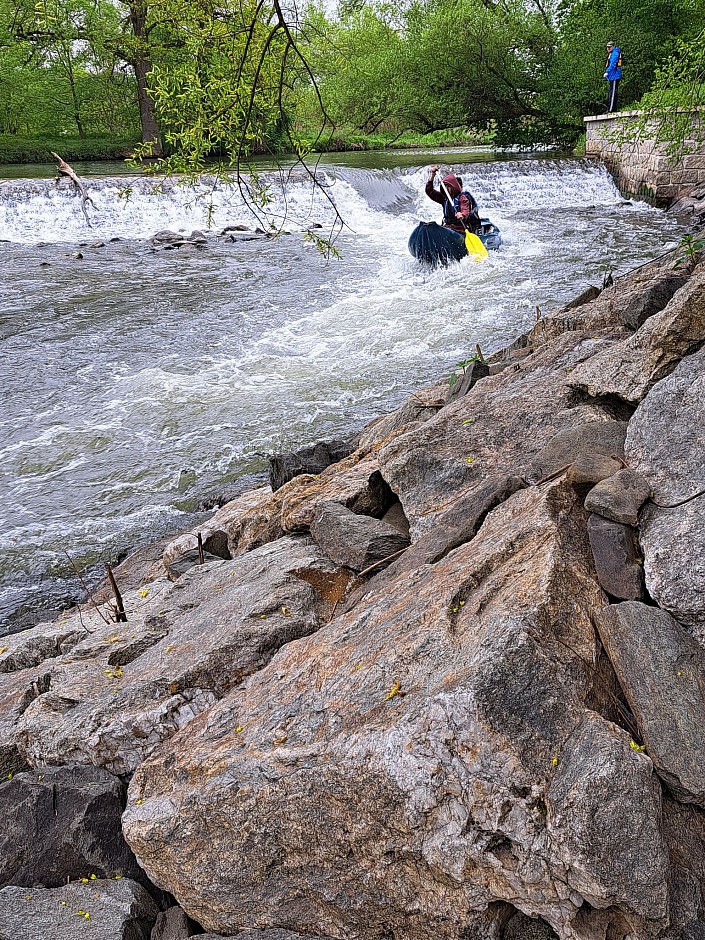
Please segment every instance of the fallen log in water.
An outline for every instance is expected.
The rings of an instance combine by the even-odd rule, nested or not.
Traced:
[[[85,186],[80,180],[71,166],[67,163],[56,153],[52,151],[52,154],[58,162],[58,173],[57,182],[62,175],[68,177],[82,196],[82,203],[81,207],[89,227],[91,224],[85,204],[90,203],[95,209],[95,204],[87,192]]]

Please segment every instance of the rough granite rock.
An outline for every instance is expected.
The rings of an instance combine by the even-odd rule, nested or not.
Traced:
[[[195,568],[160,593],[143,601],[141,609],[130,610],[128,624],[105,624],[96,616],[84,620],[93,631],[67,654],[45,664],[46,688],[27,705],[12,732],[13,740],[27,762],[33,764],[91,763],[118,773],[131,773],[151,750],[249,675],[267,663],[281,645],[314,631],[328,619],[335,603],[344,596],[351,575],[338,569],[307,539],[283,538],[237,559]],[[41,628],[8,639],[8,644],[28,643]],[[8,674],[21,684],[23,672]],[[34,681],[31,669],[25,682]],[[5,677],[0,674],[0,696]]]
[[[645,600],[645,596],[643,567],[638,552],[636,530],[629,526],[609,520],[593,513],[588,519],[588,533],[598,579],[604,590],[611,596],[620,600]]]
[[[145,877],[122,835],[121,818],[125,803],[126,787],[120,780],[101,768],[91,766],[47,767],[16,775],[0,784],[0,817],[4,820],[0,835],[0,885],[59,887],[71,881],[95,875],[100,878],[111,878],[118,875],[140,880]]]
[[[300,449],[292,453],[273,455],[268,458],[270,467],[269,472],[270,486],[274,492],[299,474],[319,474],[327,467],[350,455],[353,449],[349,442],[336,440],[328,442],[320,442],[312,446]]]
[[[87,885],[75,883],[52,889],[8,886],[0,889],[0,940],[150,940],[150,933],[159,909],[142,886],[127,879],[117,880],[96,880]]]
[[[673,371],[683,357],[697,350],[705,341],[705,267],[689,279],[685,286],[678,290],[662,311],[650,317],[636,333],[595,356],[575,369],[566,380],[567,384],[594,397],[614,395],[628,402],[639,403],[654,385]]]
[[[459,400],[442,409],[434,418],[389,440],[379,451],[379,465],[381,473],[401,502],[409,522],[413,542],[434,528],[459,500],[472,500],[473,494],[486,491],[490,482],[497,493],[506,491],[507,479],[530,475],[535,455],[550,439],[583,423],[610,423],[603,409],[596,404],[579,402],[564,385],[563,377],[568,370],[603,346],[603,341],[572,333],[561,337],[551,346],[529,355],[519,367],[484,379]]]
[[[207,929],[227,934],[243,928],[282,924],[295,931],[372,938],[387,930],[408,938],[460,938],[469,914],[506,899],[530,917],[542,917],[563,939],[596,936],[586,904],[606,908],[617,903],[648,930],[663,923],[666,900],[666,861],[659,835],[660,803],[649,760],[631,751],[626,734],[584,708],[597,648],[589,611],[603,604],[586,545],[584,510],[570,485],[559,483],[520,491],[489,513],[476,538],[433,566],[406,573],[313,636],[288,645],[266,667],[190,725],[135,772],[123,821],[126,837],[153,880],[172,891],[183,908]],[[581,776],[571,757],[580,753],[594,769],[582,786],[583,800],[575,800],[574,782]],[[577,867],[565,842],[599,844],[599,855],[576,850]],[[601,806],[599,836],[588,829]],[[550,787],[552,826],[546,823],[546,799]]]
[[[359,450],[350,456],[328,467],[320,475],[300,474],[273,493],[261,489],[245,496],[251,496],[253,502],[249,505],[240,498],[224,506],[209,522],[210,527],[222,530],[226,534],[230,556],[236,557],[280,538],[287,533],[303,533],[309,530],[318,506],[325,502],[337,502],[354,512],[379,518],[396,500],[380,474],[376,456]]]
[[[327,940],[329,939],[315,934],[309,934],[303,935],[284,929],[250,929],[230,935],[226,940]],[[194,940],[224,940],[221,934],[207,933],[201,933],[194,936]]]
[[[591,713],[587,713],[580,726],[559,753],[556,770],[547,792],[547,828],[551,838],[560,846],[571,872],[573,888],[600,908],[616,903],[662,926],[666,926],[668,909],[668,860],[661,830],[661,790],[648,757],[633,750],[627,733]],[[595,893],[596,874],[604,892],[602,898]]]
[[[325,554],[334,562],[356,571],[361,571],[407,548],[409,544],[409,538],[401,533],[397,528],[379,519],[354,513],[338,503],[320,503],[311,526],[311,536]]]
[[[319,506],[325,502],[339,503],[355,513],[379,518],[396,501],[387,484],[380,473],[376,456],[356,451],[353,455],[322,472],[318,477],[304,476],[298,477],[275,494],[284,493],[281,510],[281,522],[283,530],[290,533],[308,531]],[[302,481],[297,489],[293,489],[293,484]]]
[[[625,468],[597,484],[587,495],[584,507],[590,512],[596,513],[612,521],[636,527],[639,523],[639,510],[650,495],[650,486],[643,475],[633,470]]]
[[[524,914],[518,913],[507,923],[502,935],[502,940],[554,940],[556,935],[549,925],[538,919],[528,917]]]
[[[694,639],[665,611],[639,603],[626,602],[604,608],[594,613],[601,638],[639,728],[640,733],[658,773],[678,799],[705,806],[705,654]]]
[[[490,373],[490,366],[484,360],[476,360],[471,362],[459,372],[454,373],[454,380],[448,389],[446,394],[445,403],[448,404],[465,395],[479,380],[487,377]]]
[[[614,458],[602,454],[586,453],[576,457],[566,472],[566,479],[573,485],[577,487],[586,487],[591,486],[615,474],[622,468],[622,464]]]
[[[673,278],[680,278],[685,272],[673,268],[676,252],[672,252],[652,262],[641,266],[621,277],[612,285],[592,296],[588,293],[563,307],[558,312],[545,314],[537,323],[531,334],[531,342],[536,343],[545,343],[567,331],[585,331],[592,334],[613,331],[614,338],[625,337],[627,329],[634,329],[633,325],[659,312],[661,302],[665,305],[677,287]]]
[[[629,424],[626,451],[629,464],[645,476],[653,492],[653,499],[641,511],[639,536],[643,553],[646,585],[651,597],[691,631],[701,644],[705,646],[705,495],[696,495],[705,490],[705,460],[703,448],[705,437],[705,349],[684,359],[672,374],[657,384],[638,408]],[[700,313],[705,322],[705,309]]]
[[[542,447],[531,461],[528,475],[530,479],[535,480],[548,476],[566,468],[571,469],[582,461],[597,461],[611,458],[613,463],[618,463],[618,459],[623,457],[627,425],[625,421],[606,420],[578,424],[555,435]]]
[[[180,557],[197,547],[197,535],[201,533],[204,549],[222,558],[230,558],[237,547],[240,531],[244,521],[259,507],[265,504],[270,498],[272,494],[270,487],[260,487],[242,494],[222,506],[210,519],[189,531],[180,535],[168,543],[163,551],[162,560],[164,569],[168,572]]]
[[[17,730],[19,720],[34,699],[44,692],[48,691],[50,682],[48,669],[41,664],[35,667],[0,674],[0,778],[5,779],[8,775],[29,769],[29,763],[19,748]],[[10,649],[16,648],[17,638],[26,636],[27,631],[23,634],[18,634],[4,638],[4,644]]]
[[[669,900],[671,929],[667,935],[670,940],[694,940],[705,927],[705,895],[702,888],[705,883],[705,812],[693,804],[683,804],[674,800],[666,790],[663,795],[663,805],[662,822],[664,838],[668,846],[670,864],[669,879],[670,896]]]
[[[412,394],[401,406],[388,414],[374,420],[368,424],[362,432],[359,439],[359,446],[362,451],[369,451],[404,429],[421,424],[434,416],[444,405],[448,386],[445,382],[428,388],[420,390]]]
[[[183,910],[177,906],[173,906],[159,913],[151,933],[150,940],[187,940],[196,933],[197,928],[192,927],[192,923]]]
[[[625,326],[632,330],[637,330],[652,316],[664,309],[676,292],[682,288],[687,282],[687,277],[682,271],[674,270],[668,271],[644,284],[639,292],[631,295],[628,302],[621,305],[618,310],[618,317]]]

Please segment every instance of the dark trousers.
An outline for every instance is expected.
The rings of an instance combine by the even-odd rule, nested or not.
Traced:
[[[609,80],[609,95],[608,112],[613,112],[617,110],[617,103],[619,79]]]

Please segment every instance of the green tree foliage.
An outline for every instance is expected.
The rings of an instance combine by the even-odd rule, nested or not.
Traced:
[[[253,152],[286,148],[303,155],[303,140],[341,128],[367,133],[433,132],[461,126],[494,134],[497,143],[573,142],[580,132],[584,115],[602,111],[607,92],[603,77],[606,40],[618,42],[625,56],[620,98],[623,108],[641,99],[657,76],[657,90],[701,84],[698,60],[705,20],[703,0],[522,0],[406,0],[402,5],[384,0],[343,0],[335,19],[318,7],[277,0],[0,0],[0,127],[11,133],[74,133],[122,132],[140,122],[145,155],[160,156],[164,137],[171,155],[162,168],[200,170],[215,155],[238,166]]]
[[[133,103],[134,83],[119,67],[109,43],[119,28],[117,11],[112,3],[88,0],[0,0],[0,115],[0,127],[7,133],[53,136],[72,134],[81,137],[109,132],[116,134],[135,133],[135,116]]]
[[[619,98],[625,107],[638,100],[650,86],[657,67],[674,50],[676,41],[696,35],[705,10],[702,0],[645,0],[637,5],[631,0],[459,0],[414,0],[392,17],[386,6],[348,2],[342,6],[339,22],[319,23],[312,49],[324,104],[335,122],[347,121],[365,130],[383,123],[398,130],[410,129],[421,132],[463,125],[480,131],[491,127],[499,144],[550,142],[572,144],[580,133],[584,115],[603,111],[607,92],[603,78],[607,40],[615,40],[623,50],[625,63]]]
[[[675,160],[700,147],[705,139],[705,29],[689,40],[678,40],[674,52],[656,72],[655,82],[638,104],[642,114],[641,118],[633,121],[625,136],[629,139],[645,134],[665,144],[667,153]],[[699,121],[693,117],[694,108],[702,108]]]
[[[178,169],[202,170],[206,160],[218,154],[237,164],[254,151],[261,150],[287,134],[286,103],[287,79],[300,65],[289,26],[276,5],[265,5],[257,0],[244,0],[226,7],[208,1],[193,3],[180,0],[162,0],[159,10],[161,19],[160,28],[170,36],[170,49],[151,65],[150,90],[173,157],[165,165]]]

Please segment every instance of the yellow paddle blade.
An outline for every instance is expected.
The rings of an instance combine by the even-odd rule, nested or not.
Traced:
[[[476,260],[482,260],[488,257],[488,252],[484,245],[478,236],[469,231],[466,231],[465,236],[465,243],[468,254]]]

